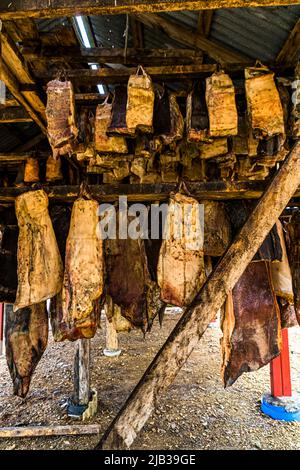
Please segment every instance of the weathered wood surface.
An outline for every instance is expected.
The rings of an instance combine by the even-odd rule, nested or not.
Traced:
[[[73,82],[77,84],[92,84],[96,85],[100,82],[104,84],[110,84],[127,82],[130,75],[135,75],[136,71],[136,68],[118,68],[116,69],[100,68],[95,70],[89,69],[69,69],[65,71],[65,77]],[[195,78],[204,75],[208,75],[214,72],[217,66],[214,64],[198,64],[194,65],[180,65],[156,67],[146,67],[145,69],[152,79],[161,81],[191,78]],[[46,80],[49,80],[55,77],[56,71],[46,73],[46,74],[36,71],[36,77]]]
[[[190,49],[140,49],[128,48],[125,56],[123,48],[105,48],[99,47],[85,48],[81,48],[73,46],[58,47],[52,46],[42,46],[37,47],[26,45],[21,48],[22,54],[25,58],[31,62],[37,61],[59,61],[63,58],[71,59],[72,63],[76,63],[86,61],[92,62],[96,60],[98,64],[112,63],[116,64],[149,65],[153,66],[174,65],[178,63],[183,65],[187,64],[202,63],[203,56],[201,52]]]
[[[282,48],[279,52],[276,58],[276,64],[283,64],[290,65],[295,64],[298,57],[300,48],[300,18],[296,23],[294,27],[291,31],[287,39]]]
[[[32,119],[25,110],[20,107],[8,107],[10,108],[6,108],[0,109],[0,123],[5,123],[24,122],[30,122],[33,120]]]
[[[100,202],[112,202],[117,200],[120,195],[126,195],[129,201],[162,201],[167,200],[170,194],[178,189],[178,183],[129,184],[124,184],[112,183],[114,184],[89,185],[91,195]],[[217,181],[213,182],[185,183],[189,191],[196,199],[220,200],[241,199],[256,199],[260,198],[268,184],[268,181],[236,181],[234,182]],[[78,197],[79,191],[79,186],[72,186],[68,185],[60,186],[53,186],[41,185],[50,199],[64,201],[73,201]],[[15,198],[20,195],[31,190],[31,187],[16,187],[0,188],[0,203],[14,202]],[[3,161],[13,160],[13,156],[0,154],[0,164],[3,156]],[[26,159],[26,156],[21,157],[15,155],[15,159],[19,161]],[[300,188],[294,194],[295,197],[300,197]]]
[[[62,426],[64,425],[52,426],[43,426],[9,427],[4,427],[0,428],[0,438],[11,438],[34,437],[47,436],[78,435],[94,435],[100,433],[100,427],[96,424],[92,424],[88,425],[70,425]]]
[[[226,8],[280,6],[295,4],[299,4],[299,0],[182,0],[117,0],[25,0],[15,0],[12,2],[7,1],[1,4],[0,9],[0,18],[4,20],[15,20],[27,18],[57,18],[66,16],[68,17],[76,15],[104,15],[143,12],[177,11],[188,10],[202,10]]]
[[[298,142],[288,156],[283,165],[277,173],[243,227],[198,294],[184,313],[164,345],[158,353],[116,417],[108,428],[96,449],[116,449],[129,448],[153,411],[161,394],[167,390],[201,338],[207,327],[223,304],[227,295],[233,288],[276,221],[295,192],[300,182],[300,142]]]
[[[38,87],[28,67],[28,65],[20,53],[16,45],[7,33],[0,19],[1,60],[1,77],[12,94],[25,109],[35,122],[39,125],[43,132],[45,132],[45,106],[42,98],[43,90]],[[26,89],[26,86],[35,87],[33,88]]]
[[[88,405],[90,398],[90,340],[86,339],[81,339],[77,341],[74,365],[74,395],[73,400],[76,405]]]

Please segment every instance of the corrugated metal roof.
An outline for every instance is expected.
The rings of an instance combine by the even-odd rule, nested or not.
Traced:
[[[290,32],[299,18],[300,14],[300,5],[277,8],[242,8],[217,10],[214,14],[211,30],[210,38],[219,42],[253,59],[259,59],[263,61],[273,61],[284,44]]]
[[[300,16],[300,5],[293,5],[285,7],[251,8],[221,9],[214,12],[209,38],[253,59],[259,59],[263,62],[273,62]],[[107,16],[91,16],[90,18],[97,45],[101,47],[116,47],[121,48],[125,46],[124,32],[126,27],[126,15],[117,15]],[[0,152],[9,151],[18,145],[20,140],[26,141],[38,133],[38,128],[33,122],[20,124],[0,125]],[[144,48],[184,47],[185,46],[173,40],[161,31],[144,26]],[[198,12],[184,11],[180,12],[160,13],[162,17],[172,20],[180,26],[188,28],[192,31],[196,31],[198,20]],[[70,23],[68,17],[58,19],[40,19],[35,21],[40,32],[50,32]],[[131,31],[129,27],[128,47],[132,46]],[[18,142],[18,136],[22,137]]]

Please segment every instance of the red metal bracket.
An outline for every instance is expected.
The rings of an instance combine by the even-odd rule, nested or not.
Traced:
[[[271,361],[270,365],[271,387],[271,395],[275,397],[286,396],[292,396],[291,376],[290,367],[289,345],[288,334],[288,329],[282,329],[282,350],[280,355]]]

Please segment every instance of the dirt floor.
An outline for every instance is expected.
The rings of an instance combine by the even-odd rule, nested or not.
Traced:
[[[220,360],[219,339],[221,335],[218,326],[208,329],[198,346],[181,372],[167,395],[162,398],[158,408],[146,425],[134,444],[133,449],[287,449],[300,449],[300,423],[287,423],[275,421],[261,414],[260,409],[260,399],[263,393],[269,390],[269,367],[267,366],[255,373],[245,374],[230,389],[224,390],[220,377]],[[13,396],[10,378],[4,357],[0,357],[0,426],[12,426],[70,424],[75,422],[66,416],[65,404],[68,396],[72,393],[72,380],[74,344],[66,342],[55,345],[51,338],[46,352],[37,369],[32,381],[31,390],[25,400]],[[120,342],[123,349],[122,355],[116,359],[104,357],[101,349],[105,346],[104,339],[104,327],[92,341],[92,366],[91,375],[92,387],[98,390],[98,414],[88,422],[100,424],[102,433],[108,425],[177,321],[178,315],[168,314],[165,318],[163,328],[156,322],[151,332],[144,341],[142,334],[136,331],[126,334],[120,334]],[[8,440],[0,438],[0,449],[92,449],[98,440],[98,436],[86,437],[52,437]],[[294,393],[300,394],[300,327],[290,329],[291,356]]]

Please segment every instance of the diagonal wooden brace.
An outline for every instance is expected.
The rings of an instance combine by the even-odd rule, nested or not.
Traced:
[[[155,408],[158,398],[171,385],[181,368],[185,363],[205,331],[208,325],[214,318],[218,310],[223,304],[228,293],[234,286],[295,192],[300,182],[300,142],[297,142],[266,190],[241,230],[200,291],[181,318],[116,417],[110,425],[96,448],[101,449],[122,449],[129,448]]]

